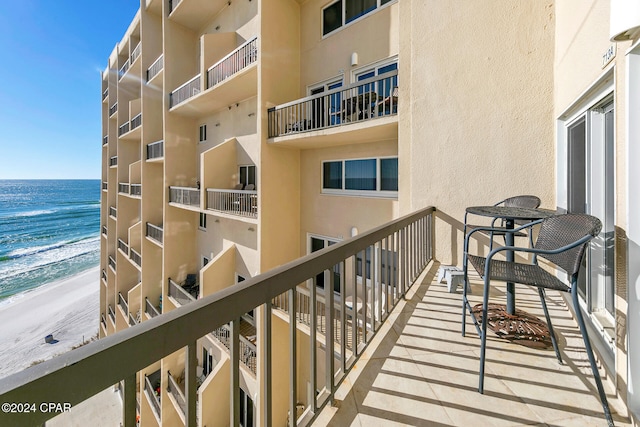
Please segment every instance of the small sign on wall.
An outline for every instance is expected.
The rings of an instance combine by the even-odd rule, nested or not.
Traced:
[[[611,45],[605,52],[602,56],[602,69],[606,66],[615,58],[616,54],[616,47],[615,45]]]

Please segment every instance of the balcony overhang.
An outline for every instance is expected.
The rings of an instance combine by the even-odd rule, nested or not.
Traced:
[[[295,133],[288,135],[276,137],[268,139],[268,143],[284,147],[289,147],[303,149],[323,148],[337,146],[372,142],[377,141],[398,139],[398,115],[378,118],[373,120],[346,124],[314,131]]]
[[[196,95],[175,106],[168,111],[185,116],[195,117],[199,117],[222,109],[257,95],[257,62],[254,63],[235,74],[217,85],[207,89]]]
[[[186,27],[197,31],[215,15],[220,12],[222,8],[231,3],[226,0],[191,0],[187,1],[180,1],[171,12],[169,16],[170,19]]]

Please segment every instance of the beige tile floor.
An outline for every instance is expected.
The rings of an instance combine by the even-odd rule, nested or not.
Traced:
[[[602,426],[606,424],[580,334],[560,295],[555,293],[548,293],[548,305],[560,343],[564,364],[559,364],[552,350],[537,350],[489,337],[488,344],[484,394],[478,394],[479,339],[473,326],[468,323],[466,337],[461,337],[461,289],[456,293],[448,293],[445,284],[436,283],[434,279],[438,265],[434,264],[424,273],[408,295],[407,301],[400,303],[364,354],[351,371],[337,393],[335,406],[325,408],[315,421],[314,426],[503,426]],[[538,316],[543,316],[537,293],[525,287],[518,287],[518,307]],[[605,384],[617,426],[632,425],[623,415],[627,409],[611,394],[610,384]],[[480,279],[474,278],[472,304],[482,301]],[[492,302],[504,302],[504,295],[499,286],[492,290]]]

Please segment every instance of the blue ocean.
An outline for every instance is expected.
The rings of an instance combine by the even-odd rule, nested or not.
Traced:
[[[101,184],[99,180],[0,180],[0,305],[19,293],[33,289],[50,282],[69,277],[99,264],[100,238],[100,198]]]

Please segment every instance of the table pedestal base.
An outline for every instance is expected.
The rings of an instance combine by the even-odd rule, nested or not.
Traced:
[[[489,303],[488,308],[488,322],[487,327],[500,337],[515,343],[534,348],[548,348],[552,347],[552,343],[549,331],[546,323],[534,316],[524,311],[517,309],[514,315],[508,314],[505,305]],[[482,304],[478,304],[473,307],[473,313],[480,323],[483,321],[482,316]]]

